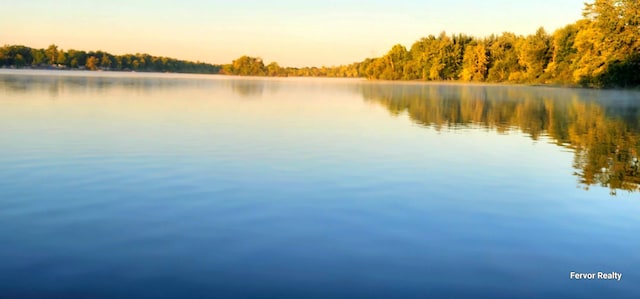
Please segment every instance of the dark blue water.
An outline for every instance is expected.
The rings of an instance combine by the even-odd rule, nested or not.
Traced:
[[[238,78],[234,77],[68,72],[28,72],[0,71],[0,298],[638,298],[640,294],[640,208],[637,165],[640,92],[501,86],[373,83],[359,80]],[[622,280],[570,280],[570,272],[622,272]]]

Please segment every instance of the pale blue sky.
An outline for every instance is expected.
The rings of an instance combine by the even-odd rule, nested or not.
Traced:
[[[0,0],[3,13],[0,19],[0,44],[22,44],[35,47],[45,47],[53,42],[64,49],[103,50],[116,54],[143,52],[151,54],[214,63],[227,63],[242,55],[260,56],[267,62],[276,61],[284,66],[331,65],[345,64],[386,53],[394,44],[401,43],[408,47],[419,38],[444,31],[448,33],[465,33],[480,36],[509,31],[519,34],[530,34],[543,25],[549,32],[580,19],[584,0],[540,0],[530,1],[496,0],[473,1],[469,0],[423,1],[400,0],[388,1],[335,0],[313,1],[292,0],[260,1],[255,0],[215,1],[187,0],[182,1],[148,0],[80,1],[76,0],[60,1],[32,0],[26,1]]]

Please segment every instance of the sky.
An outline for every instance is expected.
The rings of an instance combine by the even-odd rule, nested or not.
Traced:
[[[541,26],[551,32],[580,18],[585,0],[536,0],[526,1],[504,0],[421,0],[368,0],[330,0],[310,1],[280,0],[266,1],[252,0],[220,1],[188,0],[178,1],[156,0],[114,0],[106,1],[76,0],[58,1],[32,0],[26,1],[0,0],[3,13],[0,19],[0,44],[20,44],[41,49],[53,43],[63,49],[102,50],[114,54],[139,53],[220,64],[227,63],[243,55],[260,57],[267,63],[275,61],[282,66],[328,66],[345,64],[383,55],[395,44],[402,44],[409,48],[419,38],[444,31],[449,34],[464,33],[480,37],[509,31],[524,35],[532,34]]]

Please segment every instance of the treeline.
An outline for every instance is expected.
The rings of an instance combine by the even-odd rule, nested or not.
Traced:
[[[460,80],[464,81],[575,85],[595,87],[619,87],[640,86],[640,0],[597,0],[593,3],[586,4],[583,12],[584,18],[548,34],[542,27],[533,34],[525,36],[507,32],[482,38],[478,38],[464,34],[450,35],[443,33],[438,36],[431,35],[417,41],[408,49],[402,45],[395,45],[384,57],[370,58],[353,64],[334,67],[281,68],[275,63],[265,66],[260,59],[244,56],[223,68],[223,73],[238,75],[285,76],[365,77],[371,79],[394,80]]]
[[[356,66],[360,65],[360,63],[355,63],[351,65],[334,67],[305,67],[301,68],[291,67],[281,67],[278,63],[274,62],[267,65],[259,58],[247,56],[242,56],[231,63],[223,66],[220,73],[229,75],[252,76],[277,76],[284,77],[288,76],[309,77],[361,77],[361,73]]]
[[[33,68],[81,69],[92,70],[142,71],[151,72],[203,73],[210,74],[219,73],[221,66],[199,62],[193,62],[164,57],[152,56],[148,54],[135,54],[115,55],[102,51],[84,51],[71,49],[67,51],[60,49],[54,44],[45,49],[39,49],[18,45],[6,45],[0,48],[0,67]]]
[[[506,32],[500,35],[493,35],[481,39],[462,34],[449,36],[443,33],[439,36],[429,36],[416,42],[408,49],[401,45],[396,45],[383,57],[365,60],[362,64],[352,66],[357,68],[361,76],[373,79],[398,80],[457,80],[487,82],[504,82],[578,85],[596,87],[617,87],[640,86],[640,0],[597,0],[593,3],[586,5],[583,12],[584,18],[573,24],[568,25],[550,34],[540,27],[535,34],[524,36]]]
[[[347,65],[328,67],[306,67],[302,68],[282,67],[275,62],[265,65],[261,58],[243,56],[226,65],[216,65],[151,56],[147,54],[112,55],[101,51],[87,52],[74,50],[62,51],[53,45],[46,49],[34,49],[22,46],[6,46],[0,49],[0,67],[46,67],[116,70],[154,71],[163,72],[218,73],[230,75],[279,76],[365,77],[371,79],[394,80],[461,80],[465,81],[576,85],[594,87],[621,87],[640,86],[640,0],[596,0],[592,3],[586,4],[583,12],[584,18],[548,34],[542,27],[533,34],[525,36],[507,32],[482,38],[462,34],[450,35],[442,33],[438,36],[431,35],[417,41],[408,49],[402,45],[395,45],[386,55]]]

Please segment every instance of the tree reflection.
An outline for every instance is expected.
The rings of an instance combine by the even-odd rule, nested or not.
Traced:
[[[519,130],[536,140],[541,136],[548,136],[558,145],[572,149],[575,154],[573,166],[580,185],[587,189],[595,184],[610,188],[612,195],[619,190],[640,191],[640,174],[638,156],[640,145],[639,115],[640,93],[635,92],[605,91],[524,87],[440,85],[394,85],[368,84],[360,86],[364,99],[382,104],[394,115],[405,113],[417,123],[439,130],[478,126],[504,132]]]
[[[18,93],[37,90],[41,91],[46,90],[53,99],[68,90],[75,92],[81,91],[86,92],[119,89],[129,92],[148,93],[177,88],[191,87],[195,86],[199,87],[231,89],[234,93],[244,98],[259,98],[265,91],[276,92],[279,85],[271,81],[260,79],[234,78],[222,80],[212,80],[212,77],[192,77],[185,75],[143,74],[139,76],[134,73],[128,73],[104,72],[104,76],[94,73],[68,71],[60,73],[54,73],[16,74],[0,74],[0,89]]]
[[[263,94],[265,87],[265,82],[257,80],[229,80],[228,82],[234,92],[242,97],[251,98],[259,97]]]

